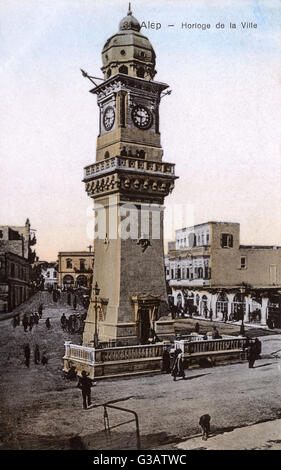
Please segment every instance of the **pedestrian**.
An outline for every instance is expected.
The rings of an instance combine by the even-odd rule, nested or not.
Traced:
[[[210,321],[212,321],[213,316],[213,312],[212,308],[210,308],[210,312],[209,317],[210,317]]]
[[[71,305],[71,294],[72,293],[68,292],[67,297],[67,301],[68,305]]]
[[[75,366],[71,366],[69,370],[65,375],[65,378],[69,380],[72,380],[77,379],[77,375]]]
[[[254,368],[254,364],[256,359],[256,348],[255,343],[251,342],[249,347],[248,350],[248,360],[249,368]]]
[[[68,319],[67,325],[68,327],[68,331],[69,333],[73,333],[73,315],[70,315]]]
[[[170,361],[170,355],[169,348],[167,345],[165,348],[165,345],[163,350],[162,365],[162,372],[169,373],[171,372]]]
[[[185,378],[185,376],[183,362],[183,354],[181,350],[179,349],[178,348],[175,352],[175,358],[174,363],[172,369],[171,375],[173,376],[173,380],[176,381],[176,377],[178,376],[183,378],[184,380]]]
[[[206,414],[205,414],[201,416],[199,420],[199,425],[201,426],[202,430],[202,438],[203,440],[207,440],[209,436],[210,430],[210,422],[211,418],[210,415]]]
[[[25,363],[28,368],[30,364],[30,348],[29,344],[26,344],[24,347],[24,349]]]
[[[82,377],[79,377],[79,381],[78,382],[77,387],[81,389],[82,393],[83,403],[83,408],[87,410],[87,402],[89,407],[91,404],[91,393],[92,381],[87,375],[86,371],[82,371]]]
[[[23,317],[22,323],[24,328],[25,333],[27,331],[28,323],[29,325],[27,314],[25,313]]]
[[[77,306],[77,298],[75,294],[73,301],[73,309],[76,310]]]
[[[61,322],[61,326],[63,330],[65,330],[67,321],[65,314],[64,312],[63,314],[60,321]]]
[[[45,366],[46,364],[47,366],[48,360],[48,359],[46,351],[44,351],[42,355],[41,362],[41,364]]]
[[[31,332],[34,322],[34,317],[32,312],[29,316],[29,329]]]
[[[255,342],[256,354],[256,359],[261,359],[261,354],[262,346],[261,341],[257,338],[256,337]]]
[[[208,309],[206,305],[204,308],[204,313],[206,319],[208,316]]]
[[[39,314],[36,312],[35,311],[33,316],[34,322],[35,323],[33,324],[38,325],[39,321]]]
[[[221,339],[221,336],[220,336],[216,326],[214,326],[213,330],[214,330],[212,334],[212,339]]]
[[[44,304],[40,303],[38,308],[38,312],[40,319],[42,318],[43,310],[43,305]]]
[[[34,354],[34,360],[35,364],[39,364],[40,362],[40,350],[38,344],[35,345]]]
[[[51,326],[49,316],[46,320],[45,324],[48,330],[49,329],[50,329]]]
[[[55,302],[56,303],[58,299],[56,290],[53,290],[53,295],[52,293],[53,297],[53,302]]]

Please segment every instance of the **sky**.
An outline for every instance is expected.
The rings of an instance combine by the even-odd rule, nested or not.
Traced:
[[[212,220],[239,222],[241,226],[241,244],[281,245],[281,220],[280,97],[281,2],[277,0],[136,0],[131,2],[133,14],[140,22],[161,23],[160,29],[142,28],[141,32],[150,39],[156,53],[156,80],[169,84],[172,94],[162,99],[160,109],[160,126],[164,160],[175,163],[178,178],[173,192],[165,201],[166,210],[165,233],[166,241],[172,239],[175,229]],[[93,204],[84,189],[83,168],[95,161],[96,138],[98,133],[98,109],[95,96],[89,93],[92,84],[81,75],[80,68],[95,76],[101,77],[101,51],[106,39],[118,32],[119,21],[127,14],[128,2],[114,0],[0,0],[0,83],[1,225],[24,225],[27,216],[37,235],[36,252],[41,260],[56,260],[58,251],[83,250],[92,242]],[[182,24],[210,24],[210,29],[182,28]],[[257,23],[257,28],[241,28],[244,22]],[[230,22],[237,25],[236,29],[228,27]]]

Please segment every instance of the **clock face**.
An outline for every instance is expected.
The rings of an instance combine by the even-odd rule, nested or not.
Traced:
[[[103,119],[103,124],[106,131],[108,131],[112,129],[115,119],[115,112],[113,107],[111,106],[109,106],[105,109]]]
[[[132,119],[136,127],[140,128],[141,129],[147,129],[151,127],[152,123],[152,114],[146,107],[141,105],[138,105],[133,108],[132,113]]]

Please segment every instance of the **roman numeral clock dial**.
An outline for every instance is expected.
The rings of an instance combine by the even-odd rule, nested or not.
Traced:
[[[138,105],[133,108],[132,113],[132,119],[135,126],[141,129],[147,129],[151,127],[152,123],[152,113],[144,106]]]
[[[111,106],[109,106],[105,109],[103,119],[103,124],[106,131],[108,131],[112,129],[115,119],[115,112],[113,107]]]

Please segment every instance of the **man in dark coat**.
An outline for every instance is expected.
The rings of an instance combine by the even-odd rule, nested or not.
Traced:
[[[64,331],[66,328],[67,319],[66,318],[65,313],[63,313],[63,314],[60,321],[61,322],[61,326]]]
[[[51,326],[49,316],[46,320],[45,324],[48,329],[50,329]]]
[[[261,346],[261,341],[257,338],[256,337],[255,342],[256,354],[256,359],[261,359],[261,355],[260,357],[261,352],[262,344]]]
[[[253,368],[254,367],[254,363],[257,357],[256,358],[257,351],[256,353],[256,348],[255,343],[252,342],[249,347],[248,350],[248,360],[249,368]]]
[[[40,362],[40,352],[38,344],[35,345],[34,354],[34,360],[35,364],[39,364]]]
[[[41,364],[45,366],[46,364],[47,366],[48,360],[48,359],[46,351],[44,351],[42,355],[41,362]]]
[[[38,313],[40,318],[42,318],[43,308],[43,304],[42,306],[41,302],[38,308]]]
[[[171,372],[170,361],[170,354],[169,349],[168,347],[164,347],[163,353],[162,364],[162,372],[169,373]]]
[[[23,317],[22,323],[24,328],[25,333],[27,331],[28,323],[29,325],[27,314],[25,313]]]
[[[82,377],[79,377],[79,381],[78,382],[77,387],[81,389],[82,393],[83,401],[83,408],[86,409],[87,409],[87,401],[89,407],[91,404],[91,393],[92,381],[91,379],[87,377],[87,375],[86,371],[82,371]]]
[[[176,381],[176,377],[178,376],[183,378],[184,379],[185,379],[185,375],[183,363],[183,354],[181,350],[179,349],[175,351],[175,358],[174,363],[172,369],[171,375],[173,376],[173,380]]]
[[[25,363],[28,368],[30,364],[30,348],[29,344],[26,344],[24,347],[24,349]]]

